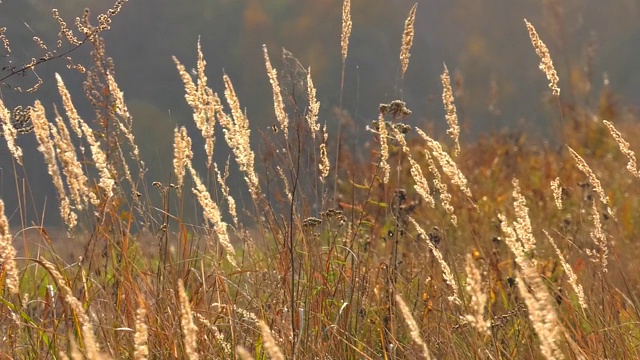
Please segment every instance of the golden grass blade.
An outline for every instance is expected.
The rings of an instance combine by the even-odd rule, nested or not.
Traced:
[[[614,139],[618,145],[621,151],[628,159],[627,170],[636,177],[640,177],[640,171],[638,170],[636,157],[634,152],[630,150],[630,144],[623,138],[621,133],[616,129],[612,122],[606,120],[602,120],[610,132]]]
[[[272,88],[274,108],[277,120],[284,135],[286,140],[288,138],[288,124],[289,120],[286,112],[277,75],[277,71],[271,65],[266,45],[263,45],[263,53],[267,71]]]
[[[342,17],[341,45],[342,51],[342,58],[343,66],[346,60],[348,53],[349,40],[351,33],[352,28],[351,13],[351,0],[344,0],[343,4]]]
[[[35,134],[39,145],[38,149],[44,156],[48,171],[52,179],[60,201],[60,214],[69,231],[73,230],[77,224],[77,214],[73,210],[66,192],[57,159],[55,142],[51,138],[51,130],[45,115],[45,109],[37,99],[31,112],[31,116]]]
[[[11,122],[11,112],[7,109],[0,97],[0,121],[2,125],[2,136],[5,140],[9,149],[11,154],[18,164],[22,165],[22,155],[23,157],[22,149],[15,143],[18,132],[17,131]]]
[[[400,52],[400,57],[402,69],[402,77],[403,79],[409,64],[410,52],[412,46],[415,33],[414,28],[417,5],[417,2],[411,9],[409,13],[408,17],[405,22],[404,32],[403,32],[401,49]]]
[[[441,76],[441,80],[443,87],[443,93],[442,98],[445,111],[445,118],[449,128],[446,133],[454,140],[454,148],[453,157],[459,155],[460,151],[459,137],[460,133],[460,128],[458,124],[458,120],[456,107],[454,103],[454,97],[449,72],[445,63],[444,68],[444,72]]]
[[[417,324],[408,307],[400,295],[396,295],[395,299],[408,327],[410,331],[410,335],[413,340],[421,349],[423,358],[428,360],[431,359],[431,356],[427,346],[421,336],[420,330]]]
[[[181,313],[181,325],[185,350],[187,357],[192,360],[199,360],[199,355],[197,351],[197,335],[198,329],[193,320],[189,299],[186,293],[182,279],[178,279],[178,290]]]
[[[9,223],[5,213],[5,206],[3,200],[0,199],[0,262],[4,271],[6,272],[5,283],[10,292],[14,295],[19,295],[19,274],[15,258],[17,254],[16,250],[13,245],[13,237],[9,229]]]
[[[560,89],[558,86],[559,78],[555,69],[548,49],[544,43],[540,38],[535,28],[531,23],[524,19],[532,44],[541,61],[539,67],[545,74],[549,82],[549,87],[552,89],[553,95],[560,96]]]
[[[264,347],[269,355],[273,360],[284,360],[285,358],[281,350],[278,346],[269,328],[263,321],[259,321],[258,323],[263,339]]]

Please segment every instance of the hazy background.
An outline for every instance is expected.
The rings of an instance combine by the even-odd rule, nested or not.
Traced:
[[[377,117],[378,104],[402,97],[415,115],[407,121],[419,127],[431,122],[440,135],[444,130],[440,77],[445,61],[454,78],[460,122],[467,142],[484,132],[523,126],[541,140],[556,141],[552,125],[559,118],[556,101],[550,101],[546,78],[538,69],[539,60],[532,48],[523,19],[531,21],[549,48],[560,77],[563,100],[581,106],[597,107],[605,72],[620,103],[635,108],[640,102],[640,64],[638,57],[640,38],[640,0],[595,1],[430,0],[419,1],[411,60],[404,82],[399,77],[399,47],[405,19],[415,1],[393,0],[352,0],[353,30],[347,62],[343,104],[360,129]],[[279,68],[282,47],[292,52],[304,66],[310,66],[322,106],[321,120],[333,128],[337,122],[334,109],[340,102],[340,62],[341,0],[130,0],[113,20],[112,29],[104,34],[108,54],[115,60],[117,80],[134,117],[134,131],[149,169],[147,181],[169,181],[173,129],[180,124],[194,130],[181,82],[171,58],[175,54],[189,69],[195,67],[196,41],[200,37],[208,68],[209,86],[221,93],[223,71],[231,77],[243,107],[246,107],[254,135],[274,123],[271,91],[260,46],[267,44],[273,65]],[[59,30],[50,13],[56,7],[71,26],[86,6],[92,9],[92,18],[112,5],[111,1],[52,0],[48,1],[3,0],[0,4],[0,27],[5,26],[14,54],[0,58],[0,66],[25,62],[42,54],[31,39],[35,34],[53,48]],[[64,59],[46,63],[36,70],[46,84],[36,94],[23,94],[4,88],[0,93],[7,106],[27,105],[40,98],[51,114],[53,102],[59,104],[53,73],[60,72],[86,121],[91,122],[93,113],[82,93],[83,75],[67,69]],[[37,150],[31,134],[19,140],[25,151],[25,168],[31,184],[31,199],[36,200],[28,212],[36,214],[47,208],[46,220],[57,221],[57,201],[41,155]],[[9,212],[18,209],[12,163],[6,146],[0,145],[0,197],[4,198]],[[33,75],[10,78],[8,85],[28,87],[35,81]],[[75,61],[90,66],[87,47],[73,53]],[[589,47],[595,51],[591,62],[586,55]],[[227,159],[222,150],[215,159]]]

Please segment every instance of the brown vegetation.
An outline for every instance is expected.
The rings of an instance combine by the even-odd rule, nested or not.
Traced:
[[[108,27],[110,17],[120,11],[121,1],[92,28],[86,16],[75,24],[93,47],[93,65],[87,69],[86,96],[95,109],[94,131],[77,113],[62,78],[57,78],[64,114],[49,115],[38,100],[26,112],[55,185],[70,242],[83,246],[80,257],[63,256],[50,239],[54,232],[37,225],[11,231],[0,199],[0,355],[9,358],[161,358],[384,359],[639,358],[638,248],[634,243],[640,232],[634,213],[640,206],[634,145],[622,138],[637,139],[639,127],[616,119],[596,120],[599,109],[577,109],[563,101],[548,50],[529,21],[522,31],[524,42],[528,31],[561,113],[566,146],[539,145],[517,132],[488,135],[473,143],[462,143],[448,70],[441,76],[449,137],[409,126],[411,105],[399,100],[379,107],[379,117],[367,127],[372,138],[360,156],[349,152],[347,128],[332,139],[321,116],[309,68],[301,68],[302,92],[293,97],[281,83],[264,47],[264,56],[278,123],[261,152],[256,152],[250,128],[251,111],[242,108],[229,76],[216,80],[225,87],[223,97],[213,91],[205,74],[205,62],[198,42],[195,80],[178,58],[173,58],[205,148],[196,149],[185,126],[174,131],[173,183],[148,182],[131,130],[131,118],[115,79],[115,68],[96,29]],[[0,102],[4,137],[18,168],[22,151],[13,141],[25,126]],[[402,77],[406,71],[416,18],[414,5],[406,22],[401,49]],[[351,26],[350,1],[344,2],[341,44],[343,63],[347,56]],[[241,203],[233,197],[230,173],[242,180],[250,196]],[[233,158],[221,169],[213,159],[214,145],[227,147]],[[60,19],[60,33],[72,44],[82,43]],[[192,158],[202,150],[208,158],[200,175]],[[185,221],[186,204],[197,204],[197,221]],[[223,131],[225,144],[215,143],[216,129]],[[329,140],[344,144],[332,155]],[[21,239],[25,243],[18,258],[15,244]],[[40,238],[39,248],[26,239]],[[333,178],[335,189],[324,182]]]

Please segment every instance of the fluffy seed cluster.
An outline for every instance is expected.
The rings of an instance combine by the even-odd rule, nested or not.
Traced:
[[[410,52],[413,42],[415,32],[414,30],[415,18],[416,16],[417,2],[411,9],[407,18],[405,22],[404,32],[403,32],[401,49],[400,52],[400,58],[402,69],[402,77],[404,77],[409,64]]]
[[[545,74],[549,82],[549,87],[551,88],[554,95],[559,96],[560,94],[560,89],[558,86],[559,78],[555,69],[548,49],[537,33],[535,27],[525,19],[525,23],[533,46],[541,61],[539,67]]]

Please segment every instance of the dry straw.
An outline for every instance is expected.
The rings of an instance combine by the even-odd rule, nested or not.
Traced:
[[[178,193],[181,193],[184,180],[186,166],[191,162],[193,155],[191,141],[188,135],[185,127],[184,127],[174,129],[174,156],[173,160],[174,170],[176,177],[176,182]]]
[[[601,182],[583,158],[575,151],[571,147],[567,145],[570,153],[576,162],[578,167],[588,178],[590,183],[593,187],[594,191],[599,195],[600,199],[604,205],[609,205],[609,199],[602,187]],[[609,214],[611,211],[609,208]]]
[[[272,87],[274,108],[277,120],[283,132],[286,140],[288,137],[288,117],[286,113],[285,107],[281,92],[276,69],[273,68],[270,61],[266,45],[263,45],[263,52],[268,76]]]
[[[443,276],[445,281],[452,289],[453,295],[448,297],[448,300],[453,303],[458,305],[462,303],[461,302],[459,295],[458,287],[456,283],[452,272],[450,268],[444,259],[442,254],[432,241],[429,241],[426,233],[412,217],[408,217],[409,222],[417,229],[421,239],[425,240],[425,241],[437,260],[441,267],[443,272]]]
[[[623,138],[621,133],[614,127],[613,123],[606,120],[602,120],[608,129],[618,145],[621,151],[628,159],[627,169],[636,177],[640,177],[640,172],[637,167],[637,162],[636,157],[634,152],[630,150],[630,144]]]
[[[326,179],[330,170],[330,163],[328,158],[327,149],[328,134],[326,125],[324,125],[323,130],[323,142],[319,145],[320,157],[320,161],[318,165],[320,172],[320,178],[323,183]]]
[[[39,145],[38,149],[44,156],[48,171],[52,179],[60,201],[60,212],[62,218],[69,230],[74,229],[77,224],[77,214],[73,211],[68,197],[67,197],[56,155],[56,149],[54,141],[51,138],[49,123],[45,115],[45,109],[37,99],[31,112],[31,117],[34,128],[34,132]]]
[[[400,52],[400,58],[402,69],[402,76],[403,79],[409,64],[410,52],[413,42],[415,32],[414,29],[415,19],[417,6],[417,2],[411,9],[409,13],[408,17],[405,22],[404,32],[403,32],[401,49]]]
[[[559,210],[562,210],[563,206],[562,201],[562,188],[560,184],[560,178],[556,176],[556,179],[552,180],[551,183],[551,187],[553,194],[554,199],[556,206]]]
[[[427,179],[424,176],[422,170],[420,166],[411,154],[405,138],[397,129],[393,129],[396,139],[400,144],[404,153],[406,154],[411,166],[410,170],[412,177],[416,183],[414,187],[416,190],[422,197],[432,208],[435,207],[435,203],[434,199],[431,194]],[[432,161],[428,153],[425,153],[427,159]]]
[[[19,295],[19,274],[15,259],[17,253],[12,243],[13,239],[9,229],[9,223],[5,213],[5,207],[4,203],[0,198],[0,262],[5,273],[6,273],[5,280],[6,285],[10,292],[15,295]]]
[[[207,166],[210,167],[212,161],[215,139],[214,135],[215,117],[216,108],[219,104],[217,97],[210,88],[206,86],[207,82],[207,78],[205,73],[206,63],[201,48],[200,39],[198,39],[197,48],[198,57],[197,62],[197,84],[194,83],[191,76],[175,56],[173,58],[180,76],[183,82],[185,90],[185,99],[192,109],[194,121],[198,130],[200,130],[205,141],[205,149],[207,156]]]
[[[237,346],[236,348],[236,352],[238,356],[241,360],[253,360],[255,359],[245,348],[241,346]]]
[[[229,77],[225,74],[223,78],[225,85],[225,96],[231,110],[231,118],[222,110],[222,106],[217,106],[217,114],[218,120],[224,129],[225,140],[233,152],[240,169],[245,175],[245,179],[254,202],[256,202],[260,199],[261,195],[259,183],[254,164],[255,162],[255,156],[250,145],[250,131],[248,121],[241,109],[240,104],[231,81]],[[219,101],[215,95],[214,100]]]
[[[467,184],[467,180],[463,173],[460,171],[455,163],[447,153],[443,150],[441,144],[427,135],[420,129],[416,127],[416,132],[425,140],[433,155],[439,163],[445,174],[450,178],[452,183],[460,188],[463,193],[469,198],[471,199],[473,196]]]
[[[217,164],[213,163],[214,170],[223,195],[227,201],[229,212],[232,217],[235,227],[239,227],[236,204],[235,199],[231,196],[229,188],[226,183],[229,175],[229,158],[226,164],[224,176],[219,170]]]
[[[217,327],[208,320],[207,318],[196,312],[192,313],[196,319],[204,324],[207,328],[211,330],[216,341],[221,347],[226,356],[230,358],[232,354],[231,350],[231,346],[225,338],[223,334],[219,331]]]
[[[409,328],[411,337],[416,344],[420,346],[423,358],[428,360],[431,359],[431,356],[427,346],[421,336],[420,330],[417,324],[408,307],[400,295],[396,295],[395,299],[406,323]]]
[[[99,170],[100,180],[98,185],[104,192],[107,197],[113,196],[113,190],[115,185],[115,181],[112,175],[107,162],[107,157],[102,148],[100,143],[96,138],[92,130],[79,115],[73,103],[70,95],[65,85],[60,76],[56,74],[57,84],[58,90],[61,96],[64,109],[70,122],[71,127],[78,137],[84,135],[90,146],[91,151],[95,166]],[[97,205],[98,201],[97,196],[94,201],[94,205]]]
[[[89,180],[84,173],[83,168],[77,157],[75,148],[73,144],[68,130],[56,107],[54,106],[56,124],[57,128],[52,124],[50,124],[50,130],[54,140],[57,145],[56,149],[57,155],[62,165],[63,171],[65,175],[70,192],[70,196],[77,210],[82,210],[91,203],[95,203],[97,199],[96,195],[88,187]]]
[[[599,250],[586,249],[585,252],[591,257],[593,261],[600,264],[603,272],[607,272],[608,258],[609,251],[607,237],[603,229],[602,223],[600,219],[601,215],[595,201],[592,203],[591,216],[593,223],[593,228],[590,232],[590,236]]]
[[[539,67],[545,74],[549,82],[549,87],[551,88],[554,95],[559,96],[560,92],[560,88],[558,86],[559,78],[555,69],[548,49],[537,33],[533,25],[525,19],[525,23],[533,46],[537,54],[541,60]]]
[[[439,195],[439,199],[442,205],[446,212],[450,215],[450,219],[453,225],[457,227],[457,217],[454,213],[454,208],[451,204],[452,199],[452,195],[449,193],[447,185],[443,182],[442,177],[432,157],[427,154],[426,157],[429,165],[429,169],[433,176],[433,183],[436,189],[438,189]]]
[[[6,107],[0,97],[0,119],[2,126],[2,135],[6,142],[10,152],[15,160],[22,166],[22,149],[15,143],[18,132],[17,131],[11,122],[11,113]]]
[[[443,93],[442,98],[445,111],[445,118],[449,128],[447,132],[454,142],[454,150],[453,155],[456,156],[460,153],[460,146],[459,142],[460,128],[458,124],[458,120],[456,107],[454,103],[454,97],[449,72],[445,63],[444,68],[444,72],[441,76],[441,80],[443,87]]]
[[[311,133],[313,139],[315,139],[317,133],[320,129],[320,124],[317,123],[320,106],[320,101],[319,103],[316,97],[316,92],[311,75],[311,68],[309,67],[307,74],[307,94],[309,103],[307,112],[306,117]]]
[[[149,355],[148,340],[148,327],[146,321],[147,310],[145,305],[143,301],[139,299],[138,304],[138,308],[136,311],[135,325],[134,344],[134,352],[133,356],[135,360],[143,360],[147,359]]]
[[[477,268],[471,255],[467,255],[465,269],[467,276],[465,289],[471,297],[470,303],[473,314],[464,316],[464,319],[470,323],[478,332],[484,335],[490,335],[489,328],[490,322],[484,319],[485,313],[485,306],[488,298],[486,294],[483,290],[482,279],[479,269]]]
[[[527,306],[530,320],[539,339],[540,343],[540,349],[544,357],[548,359],[563,359],[564,357],[558,345],[561,340],[561,326],[555,309],[553,305],[553,298],[546,287],[535,266],[529,261],[528,265],[522,269],[522,273],[517,278],[517,284],[519,291]],[[531,294],[528,289],[527,284],[531,289]]]
[[[192,190],[200,205],[203,209],[203,213],[205,217],[213,226],[219,242],[226,252],[226,257],[230,264],[236,269],[238,269],[235,259],[235,250],[230,241],[226,222],[222,221],[222,217],[218,205],[212,200],[210,195],[202,181],[190,162],[187,165],[196,186]]]
[[[351,13],[351,0],[344,0],[343,4],[342,17],[341,45],[342,51],[342,56],[343,66],[346,60],[348,53],[349,38],[350,38],[352,28]]]
[[[266,351],[269,355],[271,359],[276,360],[284,360],[285,358],[281,350],[278,346],[268,326],[262,321],[258,321],[258,325],[260,329],[262,334],[264,347]]]
[[[182,279],[178,279],[178,286],[179,298],[181,313],[181,325],[185,350],[187,357],[192,360],[198,360],[199,356],[197,350],[197,335],[198,329],[194,322],[189,300],[189,299],[186,293]]]
[[[516,218],[516,222],[513,224],[517,235],[521,240],[524,252],[530,254],[536,249],[536,240],[533,235],[531,222],[529,216],[529,211],[524,196],[522,195],[518,180],[514,178],[512,182],[514,189],[512,194],[514,198],[514,206]]]
[[[552,245],[557,255],[560,260],[564,270],[567,275],[569,283],[576,293],[578,297],[578,301],[583,311],[586,310],[587,306],[583,289],[582,285],[578,284],[578,279],[575,273],[572,268],[568,263],[560,250],[553,239],[546,230],[543,230],[547,238]]]
[[[386,125],[382,111],[379,115],[378,124],[379,137],[380,145],[380,166],[383,170],[383,182],[388,183],[391,169],[388,163],[389,154],[388,139],[388,134]]]
[[[92,359],[100,358],[98,345],[93,331],[93,327],[89,317],[86,312],[82,304],[73,294],[72,290],[66,285],[66,281],[53,264],[42,258],[40,258],[40,262],[47,270],[55,280],[66,303],[68,304],[75,314],[81,327],[81,331],[84,341],[87,358]]]

